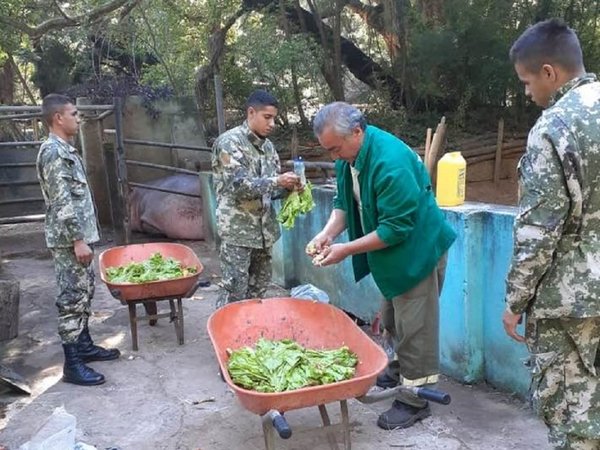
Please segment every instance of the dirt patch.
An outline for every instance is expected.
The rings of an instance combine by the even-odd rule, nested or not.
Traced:
[[[497,184],[492,181],[487,181],[471,182],[466,185],[466,200],[473,202],[480,202],[507,205],[516,205],[518,201],[518,185],[517,180],[511,179],[501,180]]]

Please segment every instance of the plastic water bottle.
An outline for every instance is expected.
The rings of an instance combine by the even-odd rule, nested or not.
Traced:
[[[460,152],[453,152],[445,154],[439,161],[437,168],[437,175],[436,198],[439,206],[455,206],[463,204],[465,200],[466,168],[466,162]]]
[[[294,172],[300,179],[302,185],[303,187],[306,183],[305,170],[305,165],[303,159],[299,156],[294,159],[293,164],[293,168]]]

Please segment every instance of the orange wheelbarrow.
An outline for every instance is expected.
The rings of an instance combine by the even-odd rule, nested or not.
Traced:
[[[191,297],[199,286],[203,286],[209,284],[204,280],[198,279],[204,267],[192,249],[184,245],[175,243],[144,243],[113,247],[101,253],[99,257],[99,269],[101,279],[107,286],[112,296],[128,306],[133,350],[138,351],[137,322],[141,319],[149,319],[150,325],[154,325],[159,318],[167,317],[174,323],[177,339],[181,346],[184,342],[184,333],[182,299]],[[197,272],[180,278],[142,283],[114,283],[107,281],[106,268],[124,265],[133,262],[140,262],[149,258],[157,252],[166,258],[170,257],[179,261],[186,267],[192,266],[197,268]],[[156,302],[168,299],[170,310],[166,313],[158,314]],[[136,307],[140,303],[144,305],[147,313],[144,317],[137,318]]]
[[[345,450],[351,449],[349,420],[347,399],[355,398],[364,403],[371,403],[395,396],[400,390],[408,390],[425,399],[444,404],[450,404],[450,396],[443,392],[424,388],[401,386],[374,393],[368,392],[375,383],[377,376],[388,364],[387,354],[341,310],[331,305],[313,301],[288,298],[276,298],[259,300],[247,300],[226,305],[213,313],[208,321],[208,331],[225,381],[233,390],[244,408],[261,416],[266,449],[274,449],[274,429],[285,440],[293,433],[283,414],[287,411],[312,406],[318,406],[331,449],[338,449],[334,428],[342,428]],[[305,347],[331,349],[346,345],[359,357],[354,378],[339,382],[278,393],[262,393],[242,388],[234,384],[228,373],[228,349],[234,350],[244,346],[254,346],[260,337],[273,340],[293,339]],[[342,422],[332,426],[325,404],[340,401]]]

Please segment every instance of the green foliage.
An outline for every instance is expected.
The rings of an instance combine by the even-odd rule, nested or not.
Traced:
[[[233,17],[238,17],[227,34],[223,56],[217,63],[222,78],[227,111],[242,110],[247,95],[259,86],[271,91],[280,99],[282,124],[299,121],[300,107],[309,116],[318,106],[332,100],[332,93],[322,72],[326,57],[331,58],[331,49],[324,51],[319,33],[303,33],[299,25],[284,26],[279,3],[274,0],[159,0],[141,2],[130,10],[122,8],[94,21],[84,21],[79,26],[56,29],[34,39],[26,31],[50,18],[73,17],[90,11],[109,0],[83,0],[76,2],[56,2],[52,0],[0,0],[0,66],[11,54],[28,79],[30,66],[36,67],[32,80],[39,91],[38,96],[53,90],[62,90],[71,85],[127,76],[141,85],[170,89],[180,96],[196,96],[197,69],[211,62],[211,36]],[[344,2],[341,18],[342,35],[358,47],[400,85],[401,99],[392,109],[392,97],[381,78],[370,88],[358,82],[345,70],[347,99],[362,104],[372,122],[422,143],[423,128],[435,126],[441,115],[446,115],[451,125],[469,129],[494,128],[499,116],[504,116],[507,125],[527,126],[539,111],[528,102],[508,60],[508,51],[515,38],[530,24],[552,17],[562,17],[578,32],[588,71],[600,71],[600,11],[597,0],[541,0],[536,2],[508,0],[449,0],[441,2],[390,0]],[[332,23],[332,7],[343,2],[320,0],[314,3],[330,27]],[[428,6],[442,4],[444,10],[428,17]],[[215,116],[213,104],[206,116]],[[285,6],[294,4],[287,0]]]
[[[228,367],[229,373],[234,383],[244,388],[266,393],[283,392],[310,386],[322,385],[353,378],[358,361],[357,356],[347,347],[329,350],[320,350],[306,349],[290,338],[274,342],[260,337],[254,348],[244,347],[234,351],[228,350],[229,356]]]
[[[122,284],[125,283],[143,283],[184,277],[197,273],[197,267],[185,267],[178,261],[172,258],[164,258],[161,253],[155,253],[149,259],[139,262],[132,262],[125,265],[114,267],[107,267],[106,272],[107,278],[109,282]]]
[[[223,67],[226,91],[231,105],[242,106],[252,90],[262,87],[272,91],[277,97],[281,106],[280,113],[286,116],[292,111],[295,104],[292,82],[292,71],[296,72],[298,87],[303,97],[303,107],[315,106],[322,100],[324,83],[320,69],[322,58],[322,50],[312,38],[301,34],[294,34],[287,37],[278,26],[278,17],[261,13],[253,13],[246,18],[237,33],[231,40],[227,62]]]
[[[283,227],[289,230],[294,227],[295,221],[298,216],[310,212],[315,206],[312,195],[312,184],[308,181],[302,192],[293,191],[288,194],[284,201],[281,209],[276,219],[281,223]]]

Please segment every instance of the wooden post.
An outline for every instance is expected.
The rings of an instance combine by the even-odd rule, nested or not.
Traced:
[[[126,231],[123,227],[124,223],[124,213],[122,200],[119,191],[119,185],[117,171],[117,158],[113,143],[108,142],[103,145],[106,164],[106,173],[109,190],[110,211],[113,227],[115,243],[118,245],[123,245],[127,243]]]
[[[114,151],[118,188],[119,200],[122,206],[123,213],[121,218],[122,224],[124,243],[127,244],[131,242],[131,232],[129,220],[130,203],[129,200],[129,190],[127,172],[125,150],[124,146],[123,113],[123,103],[121,98],[115,96],[114,101],[115,127],[115,153]]]
[[[215,73],[214,78],[215,96],[218,124],[219,134],[225,133],[226,129],[224,111],[223,90],[220,74]]]
[[[32,121],[32,128],[34,136],[34,139],[37,141],[41,140],[40,139],[39,131],[37,123],[37,118],[33,118]]]
[[[0,279],[0,341],[8,340],[17,337],[18,333],[20,285],[19,281],[11,279]]]
[[[494,174],[493,176],[495,185],[499,182],[500,178],[501,171],[502,157],[502,150],[504,134],[504,121],[502,117],[498,124],[498,131],[496,148],[494,168]]]
[[[424,155],[424,162],[427,166],[431,146],[432,136],[432,130],[431,128],[427,128],[426,133],[426,137]]]
[[[85,114],[80,127],[80,134],[82,150],[82,156],[91,190],[93,195],[98,215],[98,220],[101,225],[106,226],[112,225],[111,218],[109,195],[105,166],[106,166],[102,144],[102,125],[100,120],[87,118],[88,113]],[[75,100],[78,106],[91,104],[90,98],[80,97]]]
[[[432,182],[432,186],[435,190],[436,176],[436,165],[444,145],[446,129],[446,119],[444,115],[440,121],[433,136],[429,151],[429,154],[426,163],[426,167]]]

